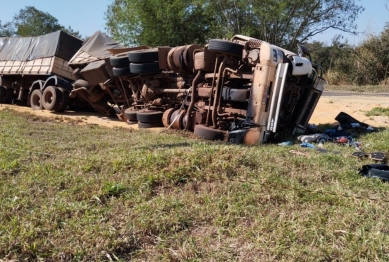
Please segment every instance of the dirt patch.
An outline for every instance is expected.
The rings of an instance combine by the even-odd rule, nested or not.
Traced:
[[[385,127],[389,126],[389,118],[384,116],[368,117],[364,113],[376,107],[389,107],[389,100],[387,97],[367,96],[322,96],[319,101],[310,121],[311,124],[319,124],[334,123],[337,113],[344,112],[350,115],[360,121],[376,127]],[[0,110],[7,108],[17,111],[44,117],[50,117],[62,122],[72,121],[81,124],[93,124],[111,128],[119,127],[133,129],[138,129],[137,125],[129,125],[126,123],[121,121],[116,117],[106,117],[94,112],[77,112],[69,111],[62,113],[57,113],[44,110],[33,110],[29,107],[16,106],[12,105],[1,105]]]
[[[59,122],[68,122],[77,123],[81,125],[85,124],[89,124],[102,126],[112,128],[118,127],[138,129],[137,125],[129,125],[125,122],[121,121],[116,117],[106,117],[94,112],[82,112],[68,111],[60,113],[53,112],[45,110],[33,110],[29,107],[10,105],[0,105],[0,110],[8,108],[20,112],[30,114],[38,116],[52,118]]]
[[[366,112],[376,107],[381,107],[385,108],[389,107],[389,98],[385,97],[371,96],[322,96],[319,101],[317,106],[310,120],[310,123],[315,124],[319,124],[332,123],[336,122],[335,118],[340,112],[344,112],[350,115],[361,122],[377,127],[385,127],[389,126],[389,119],[385,116],[381,116],[369,117],[365,115]]]

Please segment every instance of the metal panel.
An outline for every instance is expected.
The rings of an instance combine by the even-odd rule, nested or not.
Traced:
[[[288,63],[284,63],[278,65],[276,73],[276,78],[270,106],[270,110],[267,127],[268,131],[276,132],[277,128],[280,109],[282,101],[285,83],[288,66]]]

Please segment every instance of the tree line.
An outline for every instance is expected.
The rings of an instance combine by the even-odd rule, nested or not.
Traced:
[[[312,37],[329,29],[335,29],[354,34],[356,26],[354,22],[360,13],[365,9],[361,6],[357,5],[355,0],[222,0],[167,0],[163,1],[157,0],[113,0],[106,13],[107,27],[108,32],[115,38],[128,45],[144,44],[153,46],[158,45],[183,45],[191,43],[204,44],[210,39],[215,38],[230,37],[236,34],[248,35],[286,48],[295,47],[297,43],[307,41]]]
[[[81,39],[82,37],[78,31],[73,30],[70,26],[68,27],[61,25],[55,17],[46,12],[41,11],[32,6],[27,6],[20,10],[18,14],[15,14],[12,21],[10,21],[3,23],[0,19],[0,36],[13,36],[22,37],[35,36],[42,35],[60,30],[62,30]]]
[[[326,79],[332,84],[354,84],[358,85],[377,84],[389,84],[389,23],[378,36],[370,36],[357,46],[351,45],[340,37],[335,37],[330,45],[315,41],[311,41],[312,37],[329,29],[333,29],[348,33],[355,34],[356,26],[355,22],[359,14],[364,11],[363,7],[358,5],[356,0],[202,0],[113,0],[106,10],[106,32],[117,41],[129,46],[141,45],[158,46],[176,46],[194,43],[201,44],[206,44],[210,38],[229,38],[236,34],[248,35],[294,51],[297,43],[304,43],[311,51],[313,61],[323,67]],[[32,6],[27,6],[14,16],[13,20],[5,23],[0,22],[0,36],[36,36],[59,30],[63,30],[81,39],[79,32],[59,24],[57,19],[46,12],[41,11]]]
[[[321,42],[314,41],[306,44],[312,52],[313,60],[324,68],[327,81],[331,84],[336,85],[389,85],[389,21],[379,35],[373,35],[369,36],[359,44],[355,46],[342,41],[340,36],[333,38],[331,45],[325,45]]]

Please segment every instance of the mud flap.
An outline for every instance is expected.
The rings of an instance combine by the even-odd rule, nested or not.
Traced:
[[[242,144],[244,142],[244,138],[248,130],[249,129],[242,129],[238,130],[230,131],[228,133],[228,142],[234,144]]]

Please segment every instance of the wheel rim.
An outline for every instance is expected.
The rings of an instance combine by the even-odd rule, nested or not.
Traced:
[[[53,97],[54,97],[52,93],[50,92],[46,92],[44,95],[44,100],[47,104],[52,105],[53,101]]]
[[[32,98],[33,105],[37,107],[41,107],[42,103],[41,105],[41,96],[37,95],[39,94],[34,94]]]

